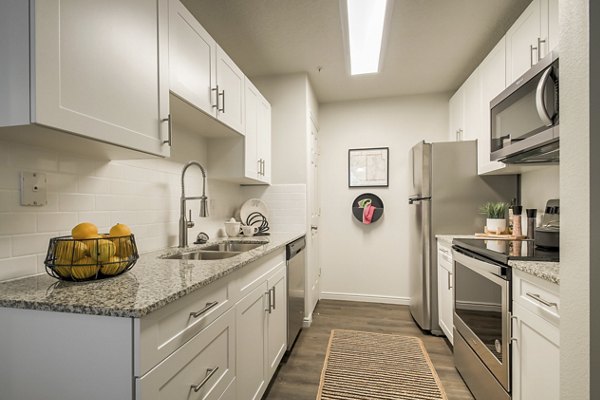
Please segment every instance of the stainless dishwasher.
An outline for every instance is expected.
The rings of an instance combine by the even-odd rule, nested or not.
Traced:
[[[287,283],[288,302],[287,341],[287,351],[290,351],[303,325],[304,315],[305,281],[305,267],[306,241],[304,236],[290,243],[286,247]]]

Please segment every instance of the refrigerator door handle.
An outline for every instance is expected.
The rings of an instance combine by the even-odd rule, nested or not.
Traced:
[[[427,200],[430,200],[431,198],[431,196],[426,196],[428,197],[412,197],[408,199],[408,203],[411,204],[413,204],[415,202]]]

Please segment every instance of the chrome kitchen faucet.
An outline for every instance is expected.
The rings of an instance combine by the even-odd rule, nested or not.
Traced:
[[[191,215],[191,208],[189,211],[189,220],[186,219],[186,204],[187,200],[200,200],[200,210],[199,217],[203,218],[208,216],[207,197],[205,193],[206,189],[206,172],[203,166],[196,161],[189,161],[183,168],[181,178],[181,189],[180,208],[179,231],[179,248],[184,248],[188,246],[188,229],[194,226]],[[203,177],[202,192],[202,196],[186,197],[185,194],[185,183],[184,178],[187,170],[191,165],[195,165],[200,168]]]

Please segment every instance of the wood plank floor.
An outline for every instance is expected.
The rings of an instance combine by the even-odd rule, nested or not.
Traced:
[[[411,317],[407,306],[325,300],[321,300],[315,309],[312,326],[302,331],[287,361],[282,363],[263,399],[268,400],[315,400],[328,341],[331,329],[347,329],[415,336],[422,339],[450,400],[472,400],[473,398],[454,367],[452,353],[449,346],[444,338],[423,334]]]

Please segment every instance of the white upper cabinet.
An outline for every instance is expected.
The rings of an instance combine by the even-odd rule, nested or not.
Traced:
[[[491,131],[491,122],[490,103],[492,99],[502,92],[505,88],[505,38],[502,38],[500,41],[488,55],[479,67],[480,72],[481,92],[481,130],[478,139],[478,172],[480,175],[504,168],[506,165],[500,162],[490,160],[491,145],[490,141]]]
[[[462,136],[462,140],[477,140],[481,134],[481,114],[482,110],[481,103],[481,90],[480,73],[479,69],[476,69],[467,80],[464,85],[465,96],[464,99],[464,131]]]
[[[169,138],[168,57],[168,5],[166,0],[132,0],[80,1],[38,0],[30,3],[23,1],[2,2],[0,8],[1,22],[11,21],[9,26],[29,27],[27,35],[10,35],[0,45],[1,54],[17,53],[19,57],[2,57],[0,68],[5,76],[0,85],[0,104],[12,103],[6,96],[23,100],[17,109],[9,109],[9,116],[2,115],[0,125],[18,125],[35,124],[75,134],[87,138],[161,156],[169,155],[169,145],[165,143]],[[24,71],[30,71],[30,79],[25,79]],[[13,73],[17,82],[12,82]]]
[[[461,86],[452,97],[449,102],[449,141],[457,141],[462,140],[462,136],[464,131],[464,87]]]
[[[245,94],[245,120],[246,128],[244,157],[245,161],[245,177],[265,183],[270,183],[271,176],[270,172],[271,168],[271,159],[270,155],[271,149],[271,107],[269,103],[252,83],[250,80],[246,79],[245,84],[246,89]]]
[[[558,0],[533,0],[527,8],[506,33],[506,82],[507,86],[511,84],[530,68],[547,55],[550,51],[558,46]]]
[[[217,91],[218,95],[217,102],[217,107],[218,119],[233,129],[243,134],[245,131],[245,111],[244,107],[245,81],[245,75],[227,54],[219,47],[217,47]]]
[[[196,19],[179,0],[171,0],[169,4],[169,56],[170,88],[171,92],[195,107],[216,118],[216,68],[217,44]]]

